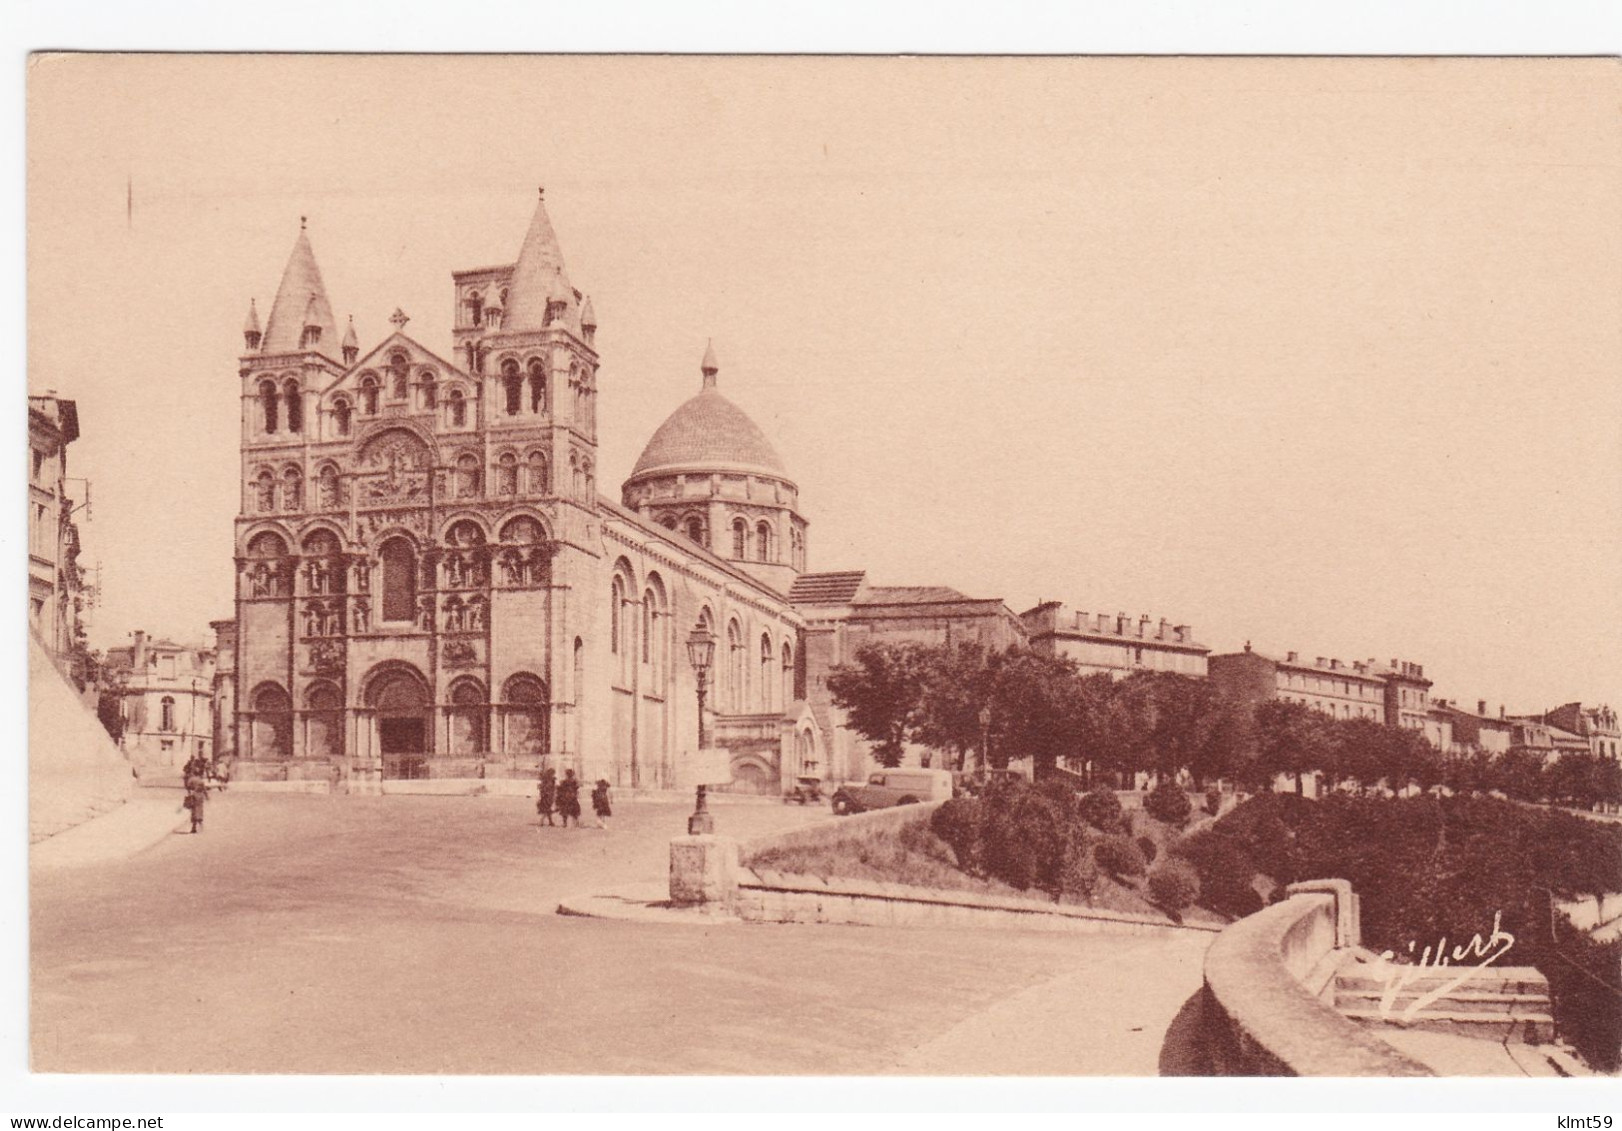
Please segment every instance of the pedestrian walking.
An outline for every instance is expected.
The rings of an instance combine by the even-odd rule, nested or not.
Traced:
[[[191,827],[190,832],[195,835],[202,829],[207,791],[206,779],[199,774],[187,777],[185,784],[186,795],[182,803],[183,808],[190,811]]]
[[[556,772],[549,767],[542,771],[539,781],[537,805],[538,823],[554,827],[553,815],[557,793]]]
[[[570,820],[574,820],[574,827],[578,828],[581,814],[579,791],[581,783],[576,778],[573,769],[566,769],[564,777],[557,785],[557,810],[562,822],[563,827],[569,827]]]
[[[610,797],[610,783],[605,779],[598,779],[591,795],[594,811],[596,828],[607,830],[609,826],[608,821],[612,815]]]

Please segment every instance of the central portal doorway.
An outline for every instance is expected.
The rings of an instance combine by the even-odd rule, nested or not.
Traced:
[[[425,682],[413,672],[396,669],[381,676],[371,685],[369,699],[375,713],[383,777],[390,779],[417,779],[430,777],[428,758],[431,752],[431,703]]]

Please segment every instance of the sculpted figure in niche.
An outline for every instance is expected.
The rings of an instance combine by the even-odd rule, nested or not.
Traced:
[[[423,597],[419,599],[418,624],[421,631],[432,631],[434,626],[435,612],[433,597]]]
[[[469,602],[466,610],[467,628],[473,631],[482,631],[484,627],[484,608],[482,600],[475,598]]]
[[[357,632],[369,632],[369,604],[364,600],[358,600],[355,604],[353,611],[353,623]]]
[[[448,585],[454,588],[461,587],[464,583],[463,561],[460,554],[453,554],[448,557],[446,569]]]
[[[459,602],[453,600],[447,605],[445,621],[446,631],[452,633],[461,631],[463,626],[463,609]]]
[[[517,586],[522,584],[522,566],[519,554],[513,550],[507,550],[502,553],[500,561],[504,583],[510,586]]]
[[[342,635],[342,621],[341,612],[337,605],[327,607],[323,617],[323,634],[329,636],[337,636]]]
[[[319,635],[320,631],[319,618],[319,613],[315,605],[309,605],[304,609],[303,614],[304,635],[309,636]]]

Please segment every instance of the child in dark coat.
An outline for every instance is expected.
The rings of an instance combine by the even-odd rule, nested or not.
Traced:
[[[205,779],[200,775],[188,776],[185,781],[186,795],[183,801],[183,807],[190,811],[191,825],[190,833],[196,834],[200,831],[204,818],[204,812],[207,790]]]
[[[553,816],[557,791],[556,775],[554,769],[548,768],[541,772],[539,784],[539,793],[537,803],[537,812],[541,823],[550,826],[554,825]]]
[[[596,827],[605,830],[609,827],[608,822],[611,815],[610,792],[610,783],[605,779],[598,779],[591,795],[594,810]]]

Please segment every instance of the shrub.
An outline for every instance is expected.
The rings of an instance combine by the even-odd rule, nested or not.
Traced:
[[[1205,793],[1204,804],[1205,811],[1212,816],[1216,816],[1220,810],[1222,794],[1219,788],[1214,786],[1207,789]]]
[[[1158,853],[1158,847],[1152,838],[1146,836],[1141,836],[1136,839],[1136,843],[1146,862],[1152,865]]]
[[[1079,812],[1081,819],[1099,831],[1105,833],[1117,833],[1124,827],[1123,812],[1118,798],[1113,790],[1101,787],[1088,792],[1080,801]]]
[[[1197,870],[1203,906],[1235,918],[1243,917],[1261,909],[1264,903],[1252,885],[1256,871],[1253,861],[1237,842],[1219,830],[1205,830],[1180,840],[1173,851],[1192,863]]]
[[[971,798],[954,798],[947,801],[934,811],[930,820],[930,830],[950,847],[959,867],[972,874],[978,874],[983,866],[981,846],[983,817],[982,802]]]
[[[1132,841],[1124,836],[1111,835],[1100,839],[1094,850],[1094,856],[1098,866],[1118,879],[1128,879],[1144,875],[1147,867],[1143,855]]]
[[[1052,891],[1061,865],[1066,834],[1066,822],[1063,812],[1053,800],[1034,790],[1023,790],[1009,794],[1007,806],[995,805],[986,813],[983,839],[985,868],[994,876],[1021,890],[1038,887]]]
[[[1089,836],[1083,827],[1072,824],[1065,844],[1061,864],[1057,878],[1056,898],[1062,897],[1081,898],[1090,903],[1096,888],[1099,875],[1099,868],[1094,858]]]
[[[1197,901],[1200,895],[1200,883],[1197,869],[1188,861],[1179,857],[1169,856],[1149,873],[1148,880],[1149,893],[1154,902],[1170,913],[1179,914]]]
[[[1145,798],[1145,810],[1151,817],[1178,828],[1187,823],[1192,814],[1193,807],[1186,793],[1173,782],[1161,782]]]

